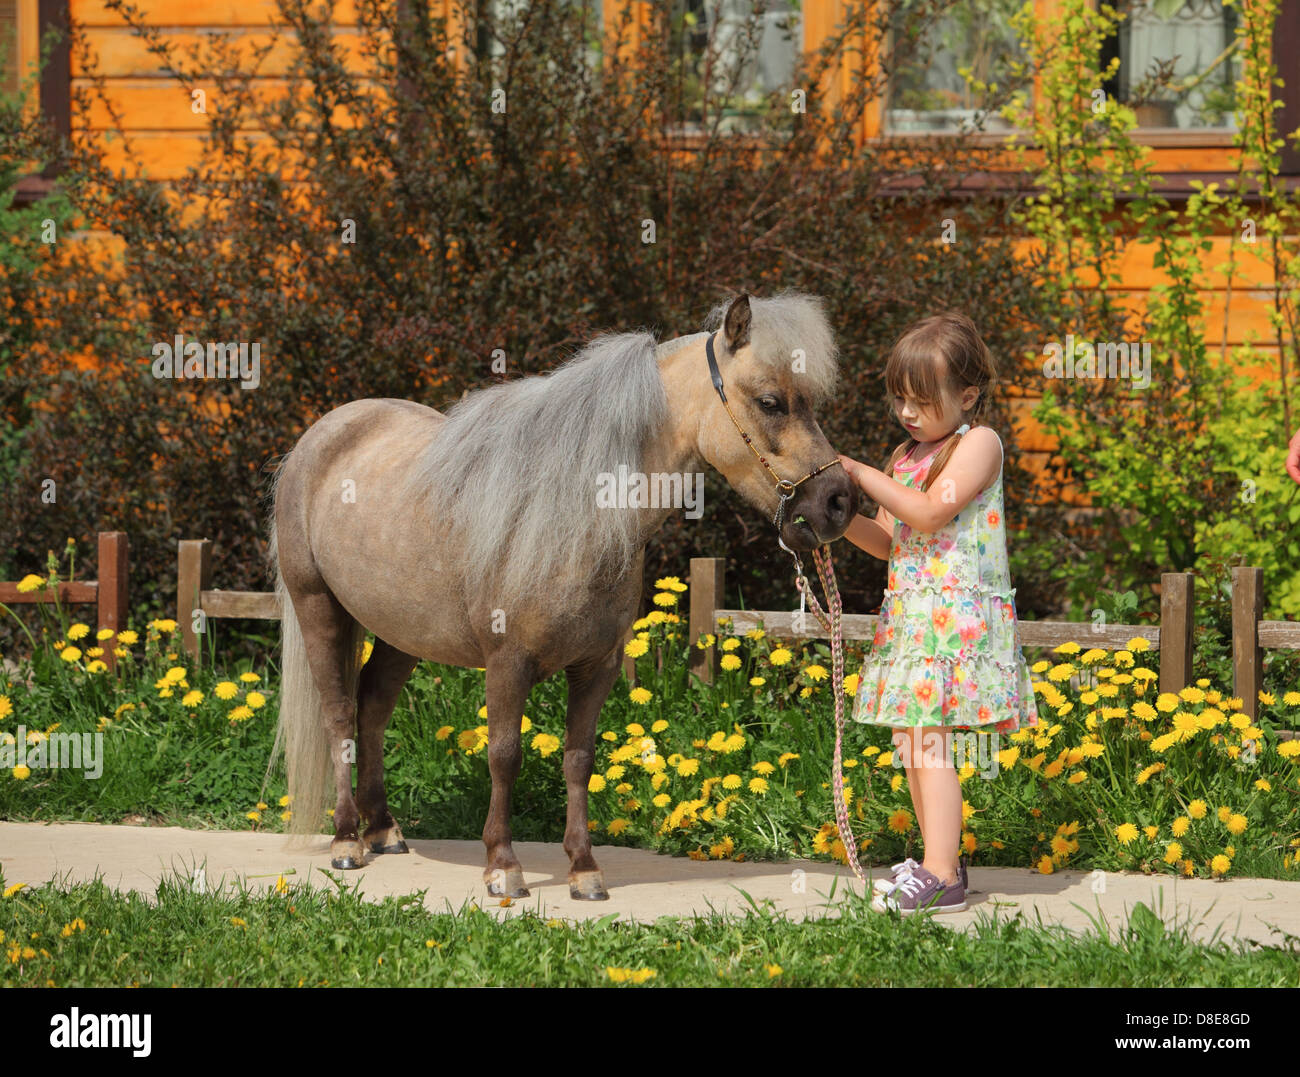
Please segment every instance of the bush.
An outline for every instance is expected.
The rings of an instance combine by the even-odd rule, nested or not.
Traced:
[[[457,42],[438,18],[398,23],[394,3],[358,4],[365,71],[352,70],[332,44],[327,25],[298,0],[281,0],[281,13],[295,35],[291,92],[272,100],[252,77],[259,65],[217,37],[203,55],[179,57],[120,0],[108,0],[165,56],[186,90],[205,90],[210,120],[204,157],[180,180],[166,186],[113,173],[101,146],[80,136],[65,154],[64,186],[83,226],[124,241],[111,272],[90,262],[82,243],[58,242],[33,282],[32,306],[45,328],[23,356],[24,374],[45,406],[15,419],[26,452],[4,492],[0,576],[22,576],[40,551],[101,527],[127,530],[132,543],[134,599],[170,607],[177,539],[210,537],[220,587],[261,589],[265,474],[316,417],[357,396],[405,396],[439,408],[499,378],[490,365],[499,348],[511,378],[551,369],[599,330],[653,326],[665,337],[696,331],[706,310],[728,292],[792,287],[826,295],[843,350],[844,393],[819,421],[838,451],[882,465],[901,436],[880,383],[886,350],[907,322],[948,304],[972,311],[1014,386],[1021,356],[1045,319],[1039,294],[1015,256],[1002,201],[962,194],[963,179],[990,166],[996,150],[957,135],[936,145],[889,141],[857,148],[852,137],[864,109],[884,88],[879,72],[835,102],[819,90],[872,13],[861,11],[794,79],[809,91],[804,113],[775,93],[745,138],[725,132],[722,91],[684,88],[663,21],[632,46],[626,26],[606,28],[621,44],[605,50],[604,70],[587,67],[593,37],[574,5],[538,0],[517,20],[471,25]],[[710,472],[705,495],[717,509],[698,523],[671,518],[647,552],[647,581],[693,554],[728,556],[729,601],[779,609],[794,599],[793,577],[768,524]],[[151,347],[179,335],[195,340],[261,342],[261,385],[154,380]],[[873,609],[884,586],[884,565],[843,543],[838,548],[847,609]],[[1018,578],[1023,609],[1054,604],[1045,569]],[[1021,516],[1029,486],[1008,453],[1009,514]],[[693,111],[705,119],[688,138],[663,119]],[[43,504],[35,493],[46,476],[58,480],[58,504]],[[939,241],[945,218],[960,220],[955,244]],[[507,111],[492,112],[493,90],[504,90]],[[655,242],[644,242],[645,221],[655,222]],[[915,41],[901,34],[897,62]],[[465,64],[447,61],[454,44]],[[73,45],[92,64],[79,34]]]

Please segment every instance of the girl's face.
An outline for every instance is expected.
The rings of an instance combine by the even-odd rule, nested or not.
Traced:
[[[922,407],[912,395],[894,396],[893,405],[896,416],[911,437],[922,443],[928,443],[938,441],[948,436],[961,425],[963,414],[972,407],[978,398],[978,388],[968,386],[956,399],[946,392],[941,404]]]

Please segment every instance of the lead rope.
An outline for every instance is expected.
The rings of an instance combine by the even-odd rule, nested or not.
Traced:
[[[814,614],[831,639],[832,667],[832,689],[835,702],[836,739],[833,758],[832,781],[833,799],[837,828],[849,864],[858,879],[866,883],[857,855],[857,845],[851,831],[845,798],[842,770],[842,746],[845,717],[844,713],[843,668],[842,602],[834,574],[831,553],[828,544],[815,548],[812,555],[827,601],[828,614],[820,605],[803,571],[800,557],[781,540],[780,533],[787,503],[793,495],[793,491],[782,494],[774,520],[777,528],[779,545],[790,553],[794,561],[797,587],[801,595],[801,613],[805,598],[811,603]]]

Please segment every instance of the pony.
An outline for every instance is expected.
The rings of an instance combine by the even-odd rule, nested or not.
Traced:
[[[382,743],[402,687],[420,660],[485,670],[491,796],[483,837],[489,895],[529,896],[511,838],[511,794],[522,761],[521,719],[530,688],[563,669],[568,685],[563,771],[568,794],[564,838],[571,898],[596,901],[609,897],[588,831],[588,794],[599,714],[622,666],[622,643],[640,610],[645,544],[676,508],[658,498],[625,498],[627,505],[602,505],[598,492],[620,468],[670,489],[707,462],[750,504],[773,516],[781,497],[771,475],[808,475],[797,484],[785,480],[786,512],[777,537],[792,550],[811,550],[842,535],[857,512],[858,493],[820,429],[814,413],[836,390],[839,352],[820,297],[787,290],[770,298],[741,294],[710,309],[703,331],[660,342],[648,330],[598,335],[556,369],[471,391],[443,413],[406,399],[360,399],[331,410],[306,430],[272,475],[269,556],[282,622],[282,685],[272,768],[284,751],[292,808],[291,845],[320,832],[330,783],[335,796],[330,864],[341,871],[362,867],[366,854],[401,854],[409,850],[386,800]],[[360,660],[366,631],[375,637],[369,661]],[[715,396],[709,369],[720,371]]]

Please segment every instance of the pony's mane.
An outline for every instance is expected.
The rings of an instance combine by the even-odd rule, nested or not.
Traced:
[[[439,553],[459,560],[467,594],[476,595],[492,585],[495,605],[506,610],[581,575],[606,574],[611,581],[630,571],[642,546],[640,513],[595,507],[601,474],[617,474],[620,465],[641,473],[646,446],[669,419],[667,398],[657,361],[704,334],[659,342],[650,331],[599,335],[553,371],[473,391],[450,407],[439,432],[411,473],[404,503],[413,505],[431,522],[452,521],[447,540],[454,549]],[[794,348],[805,352],[808,395],[822,402],[836,383],[836,354],[833,337],[818,298],[788,293],[773,298],[750,297],[755,358],[788,368]],[[719,322],[727,303],[711,311],[707,325]]]

